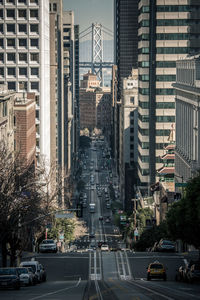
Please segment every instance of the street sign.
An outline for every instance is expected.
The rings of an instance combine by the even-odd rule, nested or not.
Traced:
[[[175,182],[175,187],[186,187],[187,185],[187,183],[185,182],[177,182],[176,184]]]
[[[72,213],[66,213],[64,214],[55,214],[55,218],[59,218],[57,219],[61,218],[65,218],[70,219],[74,218],[74,214]]]

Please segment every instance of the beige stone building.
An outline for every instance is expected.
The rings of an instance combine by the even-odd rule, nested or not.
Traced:
[[[112,105],[110,89],[108,88],[101,88],[100,83],[96,76],[89,72],[83,76],[83,80],[81,82],[79,96],[80,94],[80,129],[87,128],[91,131],[96,127],[103,130],[105,135],[109,136],[111,132]]]
[[[14,151],[14,131],[13,129],[14,125],[14,113],[13,109],[15,96],[15,92],[8,91],[6,85],[0,85],[0,142],[3,141],[6,143],[11,152]]]

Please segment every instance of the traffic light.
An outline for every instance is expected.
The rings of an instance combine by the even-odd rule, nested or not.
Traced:
[[[83,208],[82,204],[78,203],[80,204],[77,204],[76,211],[76,215],[78,218],[82,218],[83,216]]]

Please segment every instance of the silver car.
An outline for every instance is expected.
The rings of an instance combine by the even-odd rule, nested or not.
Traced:
[[[34,284],[34,276],[32,272],[30,272],[30,270],[28,268],[24,267],[19,267],[15,268],[17,269],[20,279],[20,284],[23,285],[27,285],[25,286],[32,285]]]
[[[41,253],[48,252],[52,252],[56,253],[57,251],[57,246],[55,242],[53,241],[55,240],[50,239],[46,239],[44,240],[43,240],[41,244],[39,246],[39,252]]]

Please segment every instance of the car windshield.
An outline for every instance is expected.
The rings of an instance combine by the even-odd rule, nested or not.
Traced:
[[[151,264],[150,268],[153,269],[161,269],[164,267],[160,264]]]
[[[35,265],[27,264],[22,266],[27,267],[31,267],[34,273],[35,271],[36,273],[36,266]]]
[[[33,272],[33,271],[32,267],[28,267],[29,272]]]
[[[54,244],[54,240],[45,240],[41,243],[44,244]]]
[[[169,245],[174,245],[174,243],[170,241],[166,240],[165,239],[162,243],[162,244]]]
[[[4,269],[0,269],[0,275],[16,275],[16,269],[6,268]]]
[[[28,269],[26,268],[17,268],[19,274],[27,274],[28,273]]]

